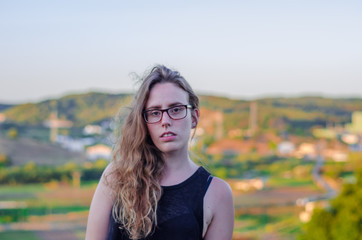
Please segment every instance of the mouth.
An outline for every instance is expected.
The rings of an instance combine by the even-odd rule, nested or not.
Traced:
[[[160,137],[167,137],[176,136],[176,134],[172,132],[167,132],[163,133]]]

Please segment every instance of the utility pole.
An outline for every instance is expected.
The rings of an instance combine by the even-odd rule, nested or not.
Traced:
[[[249,124],[249,136],[253,136],[257,130],[258,126],[257,125],[257,105],[256,101],[252,101],[250,104]]]

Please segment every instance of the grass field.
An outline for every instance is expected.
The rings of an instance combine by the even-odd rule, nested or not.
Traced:
[[[52,240],[56,240],[56,234],[50,234],[58,231],[60,235],[68,234],[66,239],[73,240],[84,239],[88,211],[92,196],[96,186],[96,182],[83,183],[79,189],[70,185],[53,182],[46,184],[37,184],[13,186],[0,186],[0,197],[1,201],[26,202],[26,215],[25,222],[3,222],[0,226],[0,239],[5,240],[9,239],[42,240],[47,239]],[[236,211],[235,228],[234,239],[275,239],[292,240],[299,231],[301,223],[298,218],[298,214],[302,210],[294,205],[296,199],[310,195],[317,194],[320,192],[314,187],[313,183],[307,180],[293,180],[290,182],[281,178],[268,180],[267,188],[260,191],[242,192],[234,192],[234,199]],[[0,217],[5,211],[0,209]]]
[[[5,232],[0,232],[0,239],[3,240],[15,240],[19,239],[24,240],[39,240],[35,232],[27,231],[9,231]]]
[[[85,230],[89,206],[96,186],[95,182],[86,183],[77,188],[70,185],[53,182],[46,184],[35,184],[12,186],[0,186],[0,202],[8,202],[25,203],[24,209],[0,209],[0,220],[4,221],[0,225],[0,240],[12,239],[33,240],[59,239],[76,240],[84,239]],[[14,210],[16,214],[22,214],[25,216],[18,216],[17,221],[8,217],[3,217],[11,211],[14,215]]]

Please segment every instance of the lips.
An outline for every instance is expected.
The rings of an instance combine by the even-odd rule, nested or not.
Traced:
[[[175,140],[176,138],[176,134],[172,132],[167,132],[163,133],[160,137],[160,140],[164,142],[170,142]]]
[[[176,136],[176,134],[172,132],[167,132],[163,133],[160,137],[162,138],[163,137],[167,137]]]

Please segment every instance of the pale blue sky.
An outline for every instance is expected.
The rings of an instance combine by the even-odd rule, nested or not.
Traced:
[[[287,96],[316,95],[338,97],[362,96],[362,1],[343,1],[293,0],[277,1],[263,0],[189,1],[134,1],[48,1],[26,0],[10,1],[0,1],[0,103],[15,103],[32,102],[61,96],[71,93],[79,93],[95,90],[110,92],[134,91],[135,85],[129,74],[133,72],[141,74],[158,62],[180,71],[189,81],[197,92],[247,99],[269,96]]]

